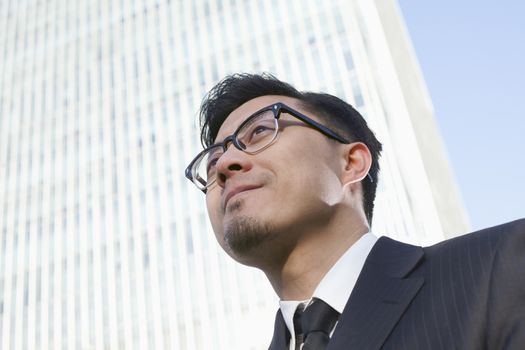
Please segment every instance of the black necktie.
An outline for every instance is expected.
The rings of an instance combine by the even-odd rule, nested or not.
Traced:
[[[297,324],[297,328],[302,328],[295,333],[300,335],[296,337],[297,341],[301,341],[301,337],[304,344],[301,350],[321,350],[325,349],[330,339],[330,334],[335,325],[336,324],[340,314],[335,310],[323,301],[319,299],[314,299],[313,303],[307,307],[303,312],[300,307],[298,308],[294,317],[294,324]],[[300,327],[299,327],[297,318],[301,317]]]

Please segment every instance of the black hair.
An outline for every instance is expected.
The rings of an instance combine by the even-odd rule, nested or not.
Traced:
[[[372,155],[372,164],[368,176],[362,180],[364,212],[370,225],[372,221],[374,204],[378,180],[379,166],[379,159],[382,146],[368,126],[362,115],[349,104],[337,97],[326,93],[305,92],[299,91],[291,85],[278,79],[269,73],[257,74],[240,73],[227,76],[211,89],[204,98],[200,108],[201,142],[205,148],[212,145],[222,124],[229,114],[246,102],[260,96],[271,95],[281,95],[296,98],[305,109],[319,117],[327,126],[352,142],[361,142],[367,145]]]

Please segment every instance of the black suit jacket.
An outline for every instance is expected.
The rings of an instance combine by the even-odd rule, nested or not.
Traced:
[[[510,223],[451,239],[430,247],[423,248],[405,244],[382,236],[371,251],[338,323],[327,350],[346,349],[358,350],[387,349],[459,349],[463,350],[502,349],[525,349],[525,220],[519,220]],[[290,335],[279,310],[276,317],[274,333],[270,350],[286,349]]]

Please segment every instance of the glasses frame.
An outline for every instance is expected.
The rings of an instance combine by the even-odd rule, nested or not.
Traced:
[[[221,147],[225,153],[228,147],[228,144],[231,143],[239,150],[248,154],[254,154],[263,150],[271,145],[276,140],[279,129],[279,125],[278,121],[283,112],[296,118],[328,137],[344,144],[348,144],[351,142],[329,128],[323,125],[300,112],[292,108],[281,102],[278,102],[263,108],[257,111],[244,120],[237,128],[234,133],[224,138],[222,142],[216,143],[206,148],[202,151],[192,160],[185,170],[185,176],[191,181],[204,193],[206,193],[208,188],[217,180],[215,179],[205,184],[199,181],[199,180],[193,173],[196,162],[206,153],[212,148]],[[268,144],[254,152],[249,152],[245,150],[237,138],[237,135],[244,126],[262,113],[269,110],[272,110],[276,125],[276,130],[272,139]]]

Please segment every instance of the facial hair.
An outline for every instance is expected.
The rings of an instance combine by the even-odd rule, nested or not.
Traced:
[[[231,221],[225,228],[225,235],[224,237],[225,247],[233,256],[245,256],[254,251],[271,238],[272,234],[272,230],[269,224],[259,222],[253,218],[242,216]]]

